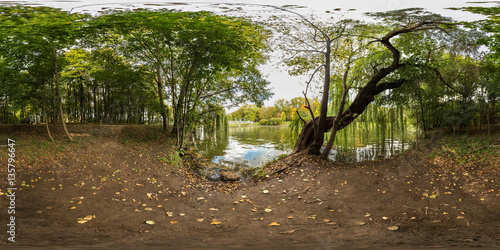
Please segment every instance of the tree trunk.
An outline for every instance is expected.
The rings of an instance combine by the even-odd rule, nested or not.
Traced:
[[[297,140],[296,144],[292,153],[293,154],[305,152],[309,153],[310,152],[310,148],[313,143],[315,137],[313,120],[309,120],[304,126]],[[326,131],[330,130],[333,126],[333,124],[335,117],[331,116],[327,116],[329,117],[326,117],[325,130]],[[315,117],[316,123],[319,118],[320,117],[316,117],[316,119]]]
[[[163,121],[163,130],[166,131],[167,129],[167,120],[165,109],[163,94],[163,86],[161,74],[161,69],[159,63],[157,66],[157,81],[159,98],[161,110],[161,113]]]
[[[56,84],[56,85],[59,102],[59,108],[60,112],[61,120],[63,127],[65,133],[69,141],[74,141],[73,140],[67,129],[64,119],[64,115],[62,107],[62,100],[59,83],[58,71],[57,62],[57,58],[55,54],[54,57],[55,74]]]
[[[94,123],[97,123],[99,119],[98,116],[99,118],[99,113],[97,99],[96,92],[97,92],[96,88],[98,87],[94,86],[93,89],[93,90],[94,112],[93,119]]]
[[[342,114],[346,100],[348,90],[347,85],[347,79],[350,68],[350,66],[348,65],[343,77],[342,86],[343,91],[337,115],[334,120],[333,125],[332,131],[328,142],[324,150],[321,155],[324,159],[328,157],[334,142],[339,125],[340,118],[342,117]]]
[[[46,107],[45,102],[42,98],[43,108],[43,110],[46,122],[46,129],[49,136],[52,142],[54,141],[53,137],[51,135],[49,127],[49,121],[46,111]]]
[[[344,111],[338,121],[338,131],[346,127],[354,121],[366,108],[374,99],[374,96],[386,90],[400,87],[404,82],[404,80],[396,80],[398,81],[381,83],[371,88],[369,84],[360,90],[350,106]],[[293,154],[304,152],[311,154],[311,149],[315,136],[312,120],[305,124],[299,136],[298,140],[292,153]],[[322,136],[332,128],[335,118],[332,116],[327,116],[326,120],[324,132],[321,134]],[[317,121],[320,118],[316,118]]]
[[[320,150],[323,144],[324,140],[324,133],[327,131],[325,127],[327,118],[328,105],[329,91],[330,86],[331,54],[331,45],[332,41],[328,37],[326,42],[325,63],[325,70],[323,90],[321,105],[320,110],[320,115],[317,124],[312,128],[316,127],[317,131],[314,131],[314,138],[313,142],[309,148],[309,154],[313,154],[320,155]]]

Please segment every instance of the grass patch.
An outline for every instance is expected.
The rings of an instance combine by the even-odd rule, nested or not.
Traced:
[[[463,166],[468,167],[500,166],[500,148],[495,144],[496,142],[495,138],[487,135],[471,136],[464,135],[462,136],[447,136],[439,143],[433,153],[427,156],[430,158],[439,157],[458,163]]]

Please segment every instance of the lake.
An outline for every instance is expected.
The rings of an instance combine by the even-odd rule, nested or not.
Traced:
[[[242,125],[242,126],[229,126],[227,132],[221,131],[209,133],[201,129],[197,134],[195,143],[199,154],[208,160],[218,164],[234,167],[259,167],[283,154],[289,154],[292,150],[295,142],[288,126],[280,126]],[[330,159],[341,162],[357,162],[382,158],[387,158],[399,154],[412,147],[415,138],[414,130],[391,128],[391,126],[379,126],[375,124],[354,123],[337,134],[336,141],[329,157]]]

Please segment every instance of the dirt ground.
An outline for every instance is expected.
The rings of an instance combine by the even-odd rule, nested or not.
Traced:
[[[172,155],[172,139],[167,135],[158,135],[158,127],[138,126],[68,125],[76,143],[67,142],[61,130],[52,128],[56,143],[50,143],[42,125],[0,125],[0,160],[2,168],[0,176],[0,217],[2,225],[0,247],[67,247],[90,248],[141,247],[200,248],[330,249],[348,247],[360,248],[471,247],[500,247],[500,170],[498,158],[489,159],[486,165],[465,165],[440,157],[429,157],[437,147],[439,139],[421,143],[421,150],[414,150],[390,159],[347,164],[323,161],[308,157],[285,158],[267,167],[273,170],[285,161],[292,165],[286,170],[258,180],[248,179],[236,183],[222,184],[204,180],[190,173]],[[7,225],[10,221],[7,187],[8,137],[15,140],[16,160],[15,223],[15,243],[8,242]],[[498,130],[493,135],[493,145],[487,145],[493,156],[498,156],[500,134]]]

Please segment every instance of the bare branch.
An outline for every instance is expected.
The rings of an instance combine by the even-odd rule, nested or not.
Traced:
[[[294,56],[300,53],[301,52],[316,53],[321,53],[323,54],[324,52],[320,50],[315,49],[311,50],[305,49],[288,49],[288,51],[292,52],[296,52]]]
[[[315,119],[315,117],[311,108],[310,103],[307,97],[306,93],[303,92],[307,105],[306,108],[308,109],[313,120]],[[316,130],[316,123],[314,123],[314,127]]]
[[[307,123],[301,116],[299,112],[298,111],[297,109],[296,112],[298,116],[304,123],[305,125]]]
[[[438,69],[432,67],[428,67],[433,71],[434,71],[439,80],[446,86],[454,91],[463,95],[465,95],[464,93],[458,90],[452,86],[447,82],[444,79],[442,75]]]
[[[219,94],[229,91],[233,90],[234,89],[238,88],[239,87],[229,87],[231,88],[227,88],[219,91],[204,95],[204,96],[199,97],[199,99],[205,99],[205,98],[213,96]]]
[[[306,87],[304,96],[305,95],[307,95],[308,89],[309,86],[312,81],[312,80],[314,76],[318,71],[320,69],[323,67],[325,67],[325,65],[323,64],[321,65],[315,69],[315,70],[311,76],[308,82],[306,82]]]

